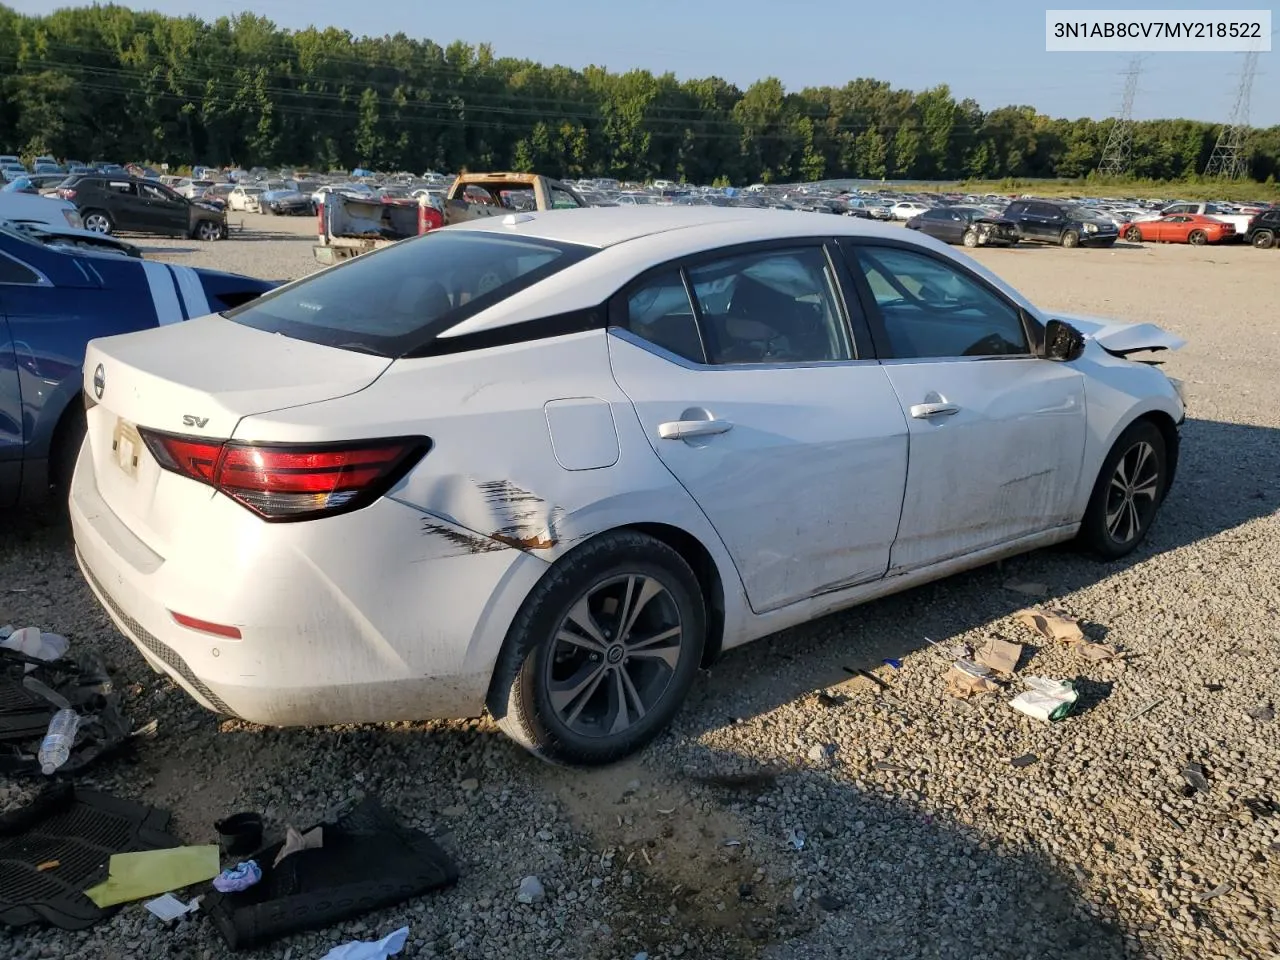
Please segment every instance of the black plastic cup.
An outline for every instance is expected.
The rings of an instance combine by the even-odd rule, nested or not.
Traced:
[[[263,820],[260,814],[253,812],[241,812],[215,823],[215,828],[218,832],[220,844],[225,854],[232,856],[250,854],[260,847],[263,835]]]

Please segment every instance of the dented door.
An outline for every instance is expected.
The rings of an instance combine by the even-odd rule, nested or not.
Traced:
[[[1069,365],[1035,357],[994,359],[888,360],[883,365],[908,417],[910,444],[908,475],[900,528],[891,553],[890,570],[901,572],[986,548],[1022,536],[1081,519],[1070,515],[1081,471],[1086,425],[1083,375]]]

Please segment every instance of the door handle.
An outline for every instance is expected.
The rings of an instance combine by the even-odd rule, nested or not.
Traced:
[[[922,419],[928,419],[941,416],[949,416],[958,413],[960,408],[954,404],[943,402],[930,402],[911,405],[910,414],[913,418]]]
[[[726,433],[733,427],[733,423],[727,420],[711,419],[709,420],[681,420],[665,422],[659,425],[659,434],[662,439],[683,439],[694,437],[710,436]]]

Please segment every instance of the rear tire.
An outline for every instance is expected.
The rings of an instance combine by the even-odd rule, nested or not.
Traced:
[[[1080,240],[1079,234],[1071,229],[1063,233],[1061,237],[1061,245],[1065,248],[1074,248],[1079,246]]]
[[[1205,245],[1208,241],[1206,233],[1201,230],[1192,230],[1188,236],[1188,243],[1197,246]]]
[[[1251,244],[1258,249],[1271,249],[1275,244],[1275,234],[1269,230],[1260,230],[1255,233]]]
[[[490,687],[489,706],[504,734],[547,761],[578,765],[597,765],[611,763],[642,748],[669,724],[680,708],[701,663],[706,634],[706,610],[698,582],[686,561],[671,547],[637,531],[618,531],[601,535],[568,553],[547,572],[525,601],[510,628]]]
[[[107,212],[94,209],[85,211],[82,215],[82,221],[86,230],[106,235],[112,234],[114,229],[113,220]]]
[[[1128,427],[1117,439],[1100,470],[1079,533],[1080,540],[1102,559],[1113,560],[1128,555],[1144,540],[1163,500],[1168,479],[1167,451],[1163,435],[1150,420],[1140,420]]]

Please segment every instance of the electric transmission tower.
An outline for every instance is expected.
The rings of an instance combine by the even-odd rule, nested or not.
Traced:
[[[1111,129],[1098,169],[1100,175],[1117,177],[1125,174],[1128,170],[1132,153],[1133,110],[1143,58],[1133,58],[1124,73],[1125,81],[1121,110]]]
[[[1214,147],[1205,170],[1205,177],[1217,176],[1227,179],[1240,179],[1248,174],[1248,159],[1247,144],[1250,131],[1249,120],[1251,91],[1257,67],[1258,50],[1251,50],[1246,53],[1240,82],[1234,106],[1227,124],[1222,130]]]

